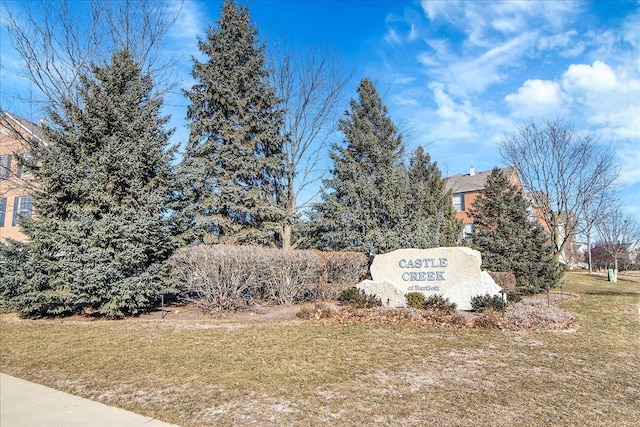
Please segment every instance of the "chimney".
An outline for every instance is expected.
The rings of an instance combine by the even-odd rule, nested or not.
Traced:
[[[469,175],[471,176],[475,176],[476,170],[475,172],[475,167],[471,166],[470,168],[470,172]]]

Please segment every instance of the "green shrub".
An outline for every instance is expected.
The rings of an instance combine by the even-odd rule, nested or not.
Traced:
[[[425,295],[419,292],[410,292],[405,295],[407,306],[413,308],[417,309],[422,308],[425,300]]]
[[[439,312],[446,314],[451,314],[455,313],[457,307],[455,303],[451,302],[446,298],[438,294],[434,294],[425,299],[422,307],[427,310]]]
[[[380,299],[374,295],[368,295],[362,290],[355,287],[351,287],[341,292],[338,298],[339,302],[344,305],[351,305],[357,308],[371,308],[383,305]]]
[[[471,302],[472,311],[479,312],[489,309],[496,310],[498,311],[503,310],[506,304],[502,296],[500,295],[492,295],[488,294],[483,295],[479,295],[472,297]]]

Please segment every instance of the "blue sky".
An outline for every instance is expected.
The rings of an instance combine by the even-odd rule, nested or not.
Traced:
[[[345,93],[344,108],[361,78],[370,78],[377,86],[392,118],[404,133],[408,151],[422,144],[446,175],[468,172],[471,165],[480,171],[503,165],[497,146],[498,142],[527,121],[561,118],[581,132],[591,132],[603,144],[612,143],[621,172],[619,189],[627,212],[640,220],[640,1],[542,1],[494,2],[333,0],[238,0],[239,4],[248,5],[251,17],[259,31],[260,40],[268,46],[285,39],[299,46],[326,46],[338,54],[354,76]],[[183,88],[190,88],[190,55],[198,56],[196,38],[219,19],[221,1],[185,1],[178,21],[169,36],[165,54],[178,60],[177,74]],[[1,106],[37,121],[29,107],[15,103],[15,92],[23,89],[26,82],[16,77],[11,47],[2,40]],[[186,102],[178,93],[167,98],[167,112],[172,115],[171,125],[176,127],[175,141],[186,141]],[[10,2],[11,7],[19,7],[20,2]],[[340,134],[332,140],[341,141]]]

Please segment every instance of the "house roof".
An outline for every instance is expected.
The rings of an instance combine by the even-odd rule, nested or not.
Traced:
[[[0,115],[0,121],[6,122],[9,128],[11,128],[17,131],[22,130],[26,132],[29,136],[35,139],[39,142],[46,146],[47,144],[44,139],[43,133],[41,127],[21,117],[6,111],[3,111]]]
[[[453,193],[463,193],[482,190],[486,187],[486,182],[492,170],[476,172],[474,168],[471,168],[470,173],[456,175],[446,178],[446,188],[447,190],[451,189]],[[508,180],[510,181],[516,170],[514,166],[510,166],[500,169]]]

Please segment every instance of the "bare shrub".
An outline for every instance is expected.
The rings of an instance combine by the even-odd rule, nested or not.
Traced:
[[[210,311],[221,309],[235,309],[255,303],[291,304],[304,301],[336,299],[341,291],[361,281],[367,270],[367,259],[364,254],[349,252],[337,252],[333,253],[307,250],[285,250],[255,246],[211,245],[199,245],[179,250],[171,260],[172,278],[182,283],[190,300]]]
[[[535,303],[526,301],[523,301],[515,305],[505,313],[504,317],[507,322],[510,329],[524,330],[529,329],[544,329],[549,330],[562,329],[566,329],[570,327],[576,322],[577,318],[574,314],[566,312],[558,307]]]
[[[248,304],[251,298],[250,290],[256,279],[254,269],[250,268],[251,264],[251,253],[242,247],[218,245],[201,245],[181,249],[173,256],[170,262],[173,278],[182,282],[187,291],[187,298],[204,309],[210,311],[221,309],[235,309]]]
[[[337,312],[327,305],[323,303],[315,303],[313,307],[314,308],[304,307],[296,314],[296,317],[301,319],[308,320],[314,319],[316,320],[333,318]]]
[[[468,322],[467,318],[463,315],[459,313],[454,313],[449,316],[451,327],[453,328],[457,328],[462,329],[467,327],[468,326]]]
[[[504,321],[501,316],[501,313],[491,309],[486,309],[476,317],[473,319],[472,324],[474,328],[483,329],[504,329]]]
[[[317,289],[323,274],[322,262],[310,251],[291,250],[283,251],[278,249],[256,248],[254,256],[259,259],[258,263],[264,267],[260,270],[263,274],[260,285],[264,299],[280,304],[290,304],[306,300],[316,299]]]
[[[366,277],[368,270],[368,259],[363,253],[357,252],[333,252],[313,251],[323,265],[324,271],[323,280],[319,281],[317,298],[325,300],[333,299],[337,299],[341,292],[353,286],[361,281]]]
[[[510,272],[491,272],[490,270],[489,274],[493,279],[499,287],[500,286],[506,293],[516,294],[516,278],[514,273]]]

